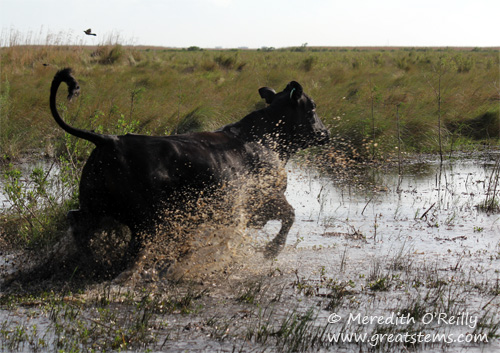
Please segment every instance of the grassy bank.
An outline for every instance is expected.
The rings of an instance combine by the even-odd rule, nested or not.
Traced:
[[[49,87],[56,70],[68,66],[73,68],[83,93],[76,102],[64,108],[67,121],[76,126],[111,133],[122,133],[120,126],[133,124],[135,132],[161,135],[197,130],[209,130],[239,119],[249,112],[263,105],[257,92],[260,86],[271,86],[280,91],[290,80],[298,80],[316,101],[319,113],[335,138],[332,146],[370,157],[380,157],[400,150],[406,152],[447,152],[479,143],[499,143],[499,56],[497,50],[421,49],[383,49],[375,50],[295,48],[280,50],[217,51],[194,48],[187,50],[172,50],[157,48],[128,47],[115,44],[92,47],[52,45],[38,46],[15,45],[1,48],[0,133],[0,149],[3,157],[15,158],[31,150],[43,150],[50,155],[63,153],[64,135],[52,120],[48,106]],[[62,93],[58,102],[65,102]]]

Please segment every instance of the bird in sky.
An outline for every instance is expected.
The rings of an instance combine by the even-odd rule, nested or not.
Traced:
[[[96,35],[96,34],[91,32],[93,31],[89,28],[90,29],[88,29],[83,32],[87,35],[97,36]]]

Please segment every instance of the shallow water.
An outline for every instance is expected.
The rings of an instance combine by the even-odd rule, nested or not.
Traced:
[[[450,340],[475,331],[467,325],[451,325],[444,320],[452,312],[460,317],[473,317],[478,320],[486,316],[484,309],[500,312],[500,304],[493,293],[497,291],[500,268],[500,215],[483,213],[476,206],[485,200],[491,175],[497,155],[484,158],[463,158],[441,164],[434,159],[406,165],[400,177],[397,168],[368,169],[360,175],[353,175],[349,181],[295,164],[288,165],[288,181],[287,198],[296,210],[296,220],[289,234],[286,248],[274,262],[265,261],[259,253],[252,254],[243,260],[242,268],[230,274],[230,281],[244,280],[263,273],[287,277],[289,282],[270,282],[269,288],[283,288],[286,305],[273,315],[279,325],[286,321],[286,315],[291,309],[300,307],[303,313],[309,305],[325,306],[317,302],[332,295],[326,282],[347,283],[356,294],[338,308],[321,310],[315,321],[320,326],[328,321],[328,317],[335,311],[344,318],[338,326],[331,325],[332,332],[341,332],[347,327],[356,332],[372,334],[377,329],[371,326],[347,324],[345,318],[352,314],[388,316],[429,296],[436,295],[441,303],[433,309],[439,315],[443,315],[443,320],[431,328],[423,323],[419,327],[422,333],[435,331],[447,335]],[[432,351],[495,352],[500,349],[500,341],[491,339],[487,345],[483,342],[468,344],[434,342],[419,347],[416,351]],[[389,289],[371,293],[366,291],[374,274],[394,282]],[[263,230],[251,233],[254,238],[272,240],[281,225],[275,221],[267,224]],[[214,342],[197,338],[191,347],[213,347]],[[335,346],[336,351],[351,352],[360,351],[355,345]],[[216,284],[221,287],[219,295],[222,299],[231,291],[230,284]],[[447,294],[432,292],[435,284],[439,289],[442,282],[447,284]],[[242,306],[235,308],[224,308],[228,315],[238,316]],[[298,281],[311,292],[305,295],[303,290],[297,295]],[[169,348],[182,350],[183,346],[172,343]],[[420,282],[430,282],[427,289],[422,289]],[[392,324],[393,330],[405,329]],[[481,294],[473,288],[484,288]]]
[[[400,249],[403,244],[427,256],[447,255],[451,252],[477,252],[482,250],[499,251],[500,216],[496,214],[490,215],[475,207],[485,200],[494,160],[462,159],[440,165],[439,161],[428,161],[407,166],[402,177],[398,175],[397,168],[377,170],[367,170],[366,175],[370,179],[371,186],[339,182],[328,176],[323,176],[316,172],[297,168],[290,168],[287,198],[296,210],[296,221],[290,233],[288,244],[296,242],[298,247],[326,247],[338,244],[338,236],[358,233],[357,237],[364,237],[377,253]]]
[[[33,190],[36,186],[30,176],[34,169],[38,169],[43,170],[46,183],[45,185],[48,191],[56,198],[64,198],[67,194],[68,190],[62,184],[57,177],[60,171],[59,164],[55,161],[50,161],[50,160],[42,158],[36,161],[23,161],[16,163],[11,166],[5,165],[0,165],[0,211],[7,209],[12,206],[5,190],[7,184],[6,182],[5,173],[12,168],[19,171],[21,174],[19,181],[27,190]]]
[[[279,326],[291,310],[304,311],[311,307],[320,308],[314,322],[318,326],[324,326],[333,312],[341,315],[344,321],[327,326],[334,332],[350,329],[373,334],[373,326],[346,324],[345,319],[349,314],[378,315],[386,317],[416,300],[433,294],[436,286],[446,283],[446,296],[440,292],[436,295],[442,302],[434,310],[444,310],[445,306],[454,308],[448,311],[483,317],[486,311],[500,312],[498,297],[493,295],[500,276],[500,214],[486,214],[475,207],[485,199],[497,154],[446,161],[442,166],[436,159],[406,164],[400,177],[397,167],[368,169],[358,174],[350,175],[349,180],[293,163],[288,164],[288,179],[287,198],[296,210],[296,220],[289,234],[286,248],[274,261],[268,261],[257,251],[245,253],[233,269],[202,280],[200,286],[210,293],[199,300],[199,306],[204,308],[192,315],[171,314],[160,317],[168,323],[169,332],[158,331],[160,346],[170,351],[179,352],[188,349],[195,351],[264,351],[270,343],[255,342],[246,339],[245,332],[259,329],[269,307],[276,311],[266,319]],[[493,352],[500,350],[500,341],[492,339],[486,344],[439,343],[419,346],[416,351]],[[327,308],[332,293],[328,283],[349,283],[349,291],[337,308]],[[258,292],[259,306],[252,306],[239,300],[248,283],[259,283],[267,290]],[[273,220],[261,231],[249,231],[248,235],[261,243],[274,237],[281,224]],[[440,324],[430,330],[456,335],[473,332],[467,325]],[[390,276],[390,290],[368,291],[373,274]],[[6,310],[0,311],[0,318],[14,322],[27,321],[23,310]],[[369,350],[369,345],[360,346],[352,344],[333,345],[335,351],[356,352]],[[209,323],[215,319],[230,323],[222,338],[212,332],[217,329]],[[52,326],[46,315],[38,314],[28,319],[49,331]],[[13,271],[14,255],[0,257],[3,273]],[[161,279],[154,285],[166,292],[183,285]],[[206,247],[201,247],[198,259],[212,259]],[[319,351],[331,351],[332,347],[327,345]],[[267,297],[279,297],[275,304]],[[430,331],[429,327],[423,324],[422,331]]]
[[[435,160],[407,165],[400,177],[397,167],[367,170],[362,176],[352,176],[361,183],[340,181],[331,176],[294,166],[290,167],[287,197],[296,210],[296,221],[289,235],[288,251],[276,265],[283,269],[288,265],[295,269],[297,278],[307,279],[318,287],[322,287],[321,273],[339,283],[350,281],[358,294],[371,284],[366,278],[378,273],[403,282],[408,281],[419,282],[421,273],[427,273],[431,281],[451,283],[446,299],[441,298],[445,306],[456,305],[461,314],[480,316],[481,310],[491,304],[490,311],[500,312],[498,297],[491,298],[491,293],[497,293],[500,274],[500,214],[487,214],[476,207],[485,200],[497,154],[482,158],[463,158],[441,164]],[[336,308],[344,320],[339,323],[346,325],[345,317],[352,314],[388,316],[424,295],[418,286],[405,288],[406,295],[393,287],[387,292],[379,292],[375,297],[361,296],[357,305]],[[476,352],[495,352],[500,350],[500,340],[491,340],[488,345],[461,345],[454,342],[443,345],[443,350]],[[455,336],[474,331],[467,327],[448,325],[441,322],[435,329]],[[484,295],[457,283],[470,285],[474,287],[491,286]],[[325,322],[334,310],[321,312],[318,322]],[[266,233],[275,234],[278,225],[266,227]],[[355,327],[362,332],[370,332],[367,326],[359,325]],[[434,351],[431,346],[423,346],[422,351]],[[341,351],[357,351],[350,346]],[[442,306],[438,314],[446,315]],[[392,271],[397,266],[402,272]],[[341,332],[345,326],[337,326]],[[430,328],[423,325],[424,332]]]

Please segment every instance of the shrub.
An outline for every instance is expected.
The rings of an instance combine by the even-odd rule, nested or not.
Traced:
[[[178,134],[182,134],[185,133],[202,131],[204,127],[204,122],[210,117],[211,113],[208,109],[203,109],[205,108],[198,107],[186,114],[178,123],[174,131]]]
[[[90,55],[95,57],[99,57],[98,63],[102,64],[109,65],[118,63],[124,57],[125,53],[124,49],[121,45],[117,44],[112,47],[106,46],[99,48],[93,53]]]
[[[396,65],[398,68],[407,72],[410,71],[411,67],[411,62],[409,56],[405,55],[404,55],[396,58]]]
[[[483,140],[493,138],[500,138],[500,111],[488,111],[474,118],[460,121],[446,121],[445,126],[453,133],[477,140]]]
[[[460,73],[466,73],[470,72],[473,68],[475,64],[474,58],[470,56],[468,56],[464,57],[461,53],[455,57],[455,61],[457,68],[457,72]]]
[[[26,247],[48,244],[56,240],[66,227],[64,221],[66,213],[73,201],[62,200],[68,190],[62,185],[56,185],[57,181],[49,177],[53,165],[47,170],[37,167],[33,168],[27,177],[10,163],[2,174],[2,191],[11,206],[2,217],[6,238],[11,244]]]
[[[303,60],[302,64],[302,68],[307,72],[311,71],[313,67],[317,60],[317,58],[312,56],[309,57]]]
[[[214,58],[214,62],[218,64],[221,68],[226,69],[230,69],[234,68],[237,62],[237,58],[235,54],[235,56],[229,56],[221,54],[219,54]]]

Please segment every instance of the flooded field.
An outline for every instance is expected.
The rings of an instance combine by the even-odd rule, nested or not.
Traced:
[[[405,164],[400,176],[396,167],[369,168],[342,178],[293,163],[289,164],[287,199],[296,209],[296,219],[283,252],[274,260],[265,260],[259,247],[277,233],[280,222],[269,222],[264,229],[244,232],[248,243],[233,259],[211,272],[197,272],[197,263],[225,257],[222,246],[215,257],[211,247],[201,247],[179,268],[184,271],[179,280],[154,269],[139,271],[134,278],[123,282],[105,282],[38,288],[29,290],[15,283],[2,294],[0,305],[0,349],[4,351],[69,351],[270,352],[310,351],[359,352],[437,352],[499,352],[500,346],[500,213],[488,214],[478,208],[491,190],[491,179],[498,153],[487,153],[481,156],[463,157],[442,164],[430,158]],[[16,254],[3,254],[0,258],[3,276],[15,270]]]

